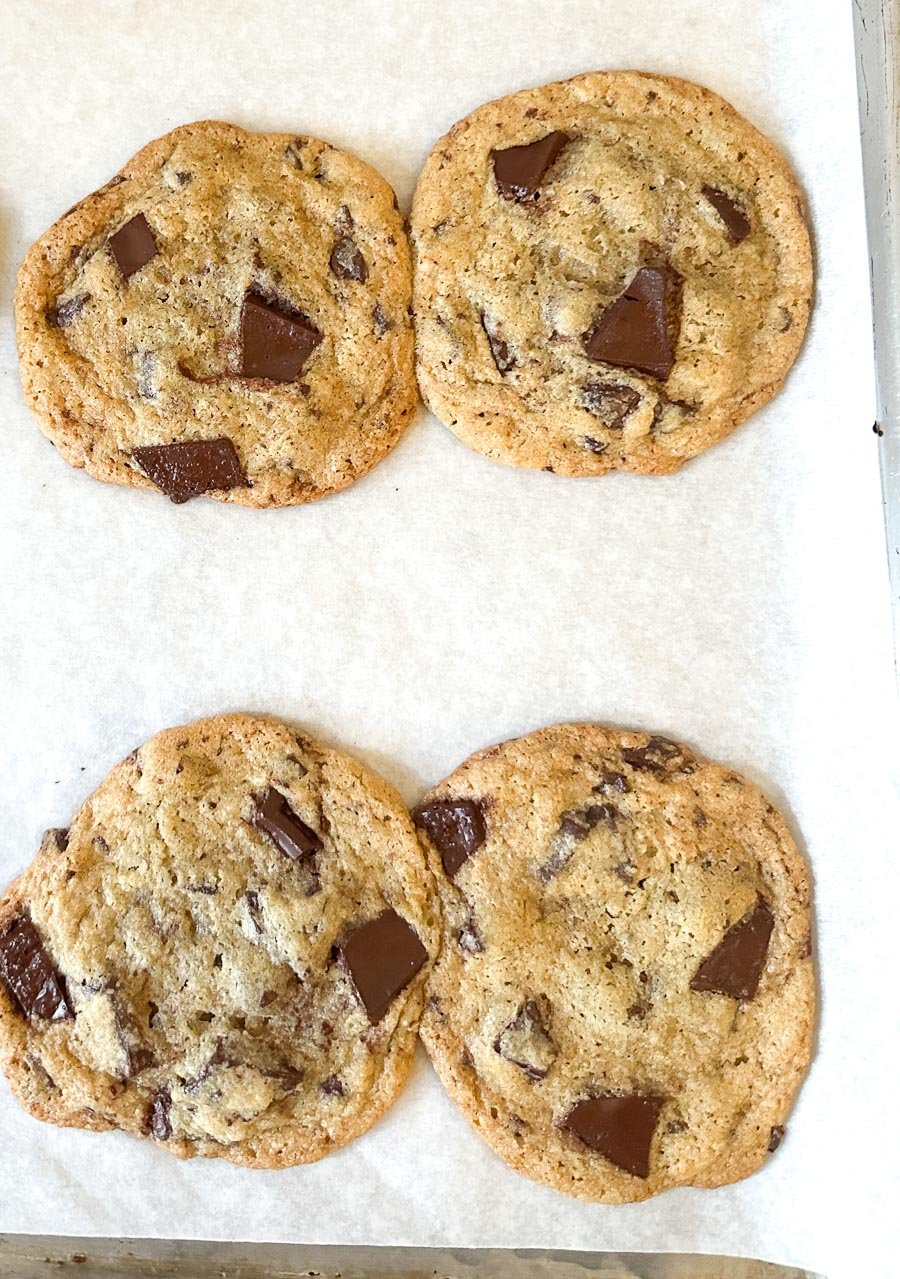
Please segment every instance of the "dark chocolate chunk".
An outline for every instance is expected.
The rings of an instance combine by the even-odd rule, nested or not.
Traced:
[[[670,374],[675,362],[675,351],[680,308],[679,286],[680,278],[673,270],[663,267],[643,267],[637,273],[623,294],[604,310],[592,330],[585,334],[583,340],[585,352],[590,359],[647,374],[665,380]]]
[[[481,322],[487,338],[495,366],[501,374],[505,374],[515,367],[517,362],[506,341],[501,338],[495,322],[489,319],[486,315],[482,313]]]
[[[67,850],[69,839],[69,833],[68,828],[50,828],[44,832],[41,842],[41,851],[62,852]]]
[[[468,954],[478,954],[484,952],[484,943],[473,913],[470,912],[463,926],[460,930],[457,939],[460,949]]]
[[[502,1057],[523,1070],[528,1078],[536,1082],[545,1078],[557,1055],[558,1049],[548,1030],[549,1006],[546,1001],[531,998],[524,1001],[514,1017],[494,1042],[494,1050]]]
[[[109,248],[122,276],[126,280],[155,257],[158,251],[153,233],[143,213],[139,213],[108,239]]]
[[[752,1000],[758,987],[774,925],[774,917],[766,900],[759,896],[756,906],[728,929],[720,942],[700,964],[690,982],[690,987],[693,991],[720,993],[738,1000]]]
[[[592,788],[594,793],[608,795],[613,792],[628,793],[630,789],[626,777],[618,772],[604,769],[601,774],[600,781]]]
[[[598,440],[593,437],[583,436],[578,438],[578,443],[590,452],[599,456],[608,451],[608,443],[603,441]]]
[[[65,983],[44,947],[37,930],[27,914],[15,916],[0,932],[0,976],[19,1008],[26,1017],[59,1022],[73,1017],[67,998]]]
[[[192,440],[160,445],[141,446],[134,449],[133,455],[142,471],[176,504],[181,504],[205,492],[249,486],[233,443],[226,436],[213,439]]]
[[[257,934],[262,934],[263,930],[262,912],[258,892],[249,889],[245,894],[245,899],[247,903],[248,912],[250,919],[253,924]],[[215,966],[221,967],[221,962]]]
[[[373,323],[376,336],[381,337],[391,328],[391,321],[379,303],[376,302],[373,311]]]
[[[709,186],[703,186],[702,193],[719,215],[726,228],[729,239],[735,244],[740,242],[751,234],[751,224],[746,214],[735,201],[722,190]]]
[[[575,1104],[562,1121],[562,1127],[588,1146],[597,1151],[616,1166],[637,1177],[647,1178],[650,1170],[649,1163],[651,1145],[659,1116],[665,1101],[662,1097],[642,1094],[616,1095],[605,1094],[588,1098]]]
[[[414,823],[424,830],[439,852],[446,874],[453,879],[469,857],[481,847],[487,836],[482,804],[475,800],[448,798],[431,801],[419,806],[413,813]]]
[[[576,844],[584,840],[596,826],[602,823],[614,828],[619,813],[613,806],[606,804],[594,804],[582,809],[574,809],[563,813],[558,829],[551,842],[549,856],[536,870],[537,877],[545,883],[559,874],[571,858]]]
[[[324,1080],[321,1085],[321,1089],[324,1095],[342,1097],[345,1095],[345,1089],[341,1080],[336,1075],[331,1075]]]
[[[244,376],[262,378],[279,382],[291,382],[296,379],[310,356],[322,340],[322,335],[306,317],[271,304],[249,291],[244,298],[240,319],[242,359],[241,371]]]
[[[626,384],[610,382],[611,383],[591,383],[584,386],[582,398],[582,403],[589,412],[602,421],[603,425],[610,429],[622,429],[626,419],[641,403],[641,395],[636,389]]]
[[[503,198],[521,202],[534,196],[547,170],[551,166],[570,139],[566,133],[555,131],[530,144],[491,150],[496,187]]]
[[[144,1119],[143,1128],[144,1135],[151,1136],[159,1141],[166,1141],[172,1136],[172,1129],[169,1116],[171,1104],[171,1095],[168,1088],[159,1088],[152,1094],[149,1106]]]
[[[348,235],[341,235],[335,242],[329,260],[329,266],[332,273],[339,278],[348,279],[364,283],[368,278],[368,269],[364,258],[355,241]]]
[[[256,801],[256,806],[250,820],[253,826],[268,836],[277,849],[293,861],[299,861],[312,855],[322,849],[322,840],[316,832],[298,817],[284,796],[273,787],[269,787],[261,798]]]
[[[339,948],[341,960],[350,976],[371,1023],[376,1024],[384,1016],[393,1000],[415,976],[427,959],[427,952],[412,927],[390,907],[377,916],[356,926]]]
[[[85,306],[91,299],[91,295],[87,293],[82,293],[60,302],[58,301],[56,306],[47,308],[45,313],[48,323],[53,327],[66,328],[76,320]]]
[[[156,1065],[157,1061],[154,1053],[144,1045],[126,1046],[128,1057],[127,1077],[133,1077]]]
[[[634,769],[652,772],[660,776],[685,761],[679,745],[664,738],[654,736],[642,747],[623,748],[621,753],[624,761]]]
[[[782,1125],[776,1125],[771,1128],[769,1141],[767,1147],[768,1153],[774,1153],[778,1148],[782,1142],[785,1134],[785,1127]]]

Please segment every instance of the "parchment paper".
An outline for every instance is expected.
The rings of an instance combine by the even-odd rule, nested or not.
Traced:
[[[780,1152],[757,1177],[718,1192],[682,1190],[634,1207],[582,1206],[507,1171],[453,1109],[423,1057],[401,1102],[366,1138],[312,1168],[257,1174],[202,1160],[181,1165],[148,1142],[48,1128],[25,1116],[0,1084],[0,1226],[3,1230],[357,1243],[703,1251],[759,1256],[843,1276],[888,1273],[896,1260],[887,1212],[897,1193],[895,952],[898,819],[888,601],[873,421],[873,374],[851,17],[846,0],[472,0],[335,4],[196,0],[132,3],[5,0],[0,9],[2,336],[0,368],[2,595],[2,879],[30,861],[43,827],[64,822],[115,761],[159,728],[230,708],[270,710],[362,755],[413,800],[476,747],[564,718],[597,718],[674,734],[754,777],[789,815],[814,867],[823,999],[818,1057]],[[418,168],[433,140],[476,104],[502,93],[595,67],[638,67],[685,75],[719,90],[788,152],[809,194],[818,255],[818,298],[808,342],[783,394],[732,438],[669,479],[613,477],[581,482],[504,469],[467,450],[423,411],[396,453],[350,492],[310,508],[256,513],[200,500],[179,509],[158,498],[100,484],[65,466],[32,424],[19,392],[11,320],[13,277],[27,244],[67,207],[103,182],[147,140],[183,122],[212,115],[253,128],[313,132],[356,151],[383,171],[407,208]]]

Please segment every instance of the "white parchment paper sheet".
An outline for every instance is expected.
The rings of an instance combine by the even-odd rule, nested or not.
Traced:
[[[818,1058],[779,1154],[753,1179],[718,1192],[682,1190],[635,1207],[585,1206],[530,1183],[504,1167],[452,1109],[424,1058],[395,1110],[364,1139],[315,1166],[282,1173],[243,1173],[223,1162],[179,1164],[149,1143],[47,1128],[25,1116],[0,1083],[0,1229],[360,1243],[708,1251],[752,1255],[856,1277],[865,1258],[888,1265],[888,1205],[898,1186],[895,1123],[897,828],[888,603],[873,421],[873,373],[850,5],[843,0],[472,0],[371,3],[4,0],[0,9],[0,250],[2,254],[0,532],[2,540],[0,867],[4,881],[29,862],[44,826],[61,824],[115,761],[159,728],[233,707],[277,712],[362,755],[413,800],[475,748],[562,718],[598,718],[674,734],[756,778],[789,814],[814,866],[823,998]],[[728,441],[669,479],[617,476],[581,482],[503,469],[468,451],[424,411],[393,456],[349,493],[307,509],[255,513],[200,500],[179,509],[159,498],[102,485],[65,466],[31,423],[18,387],[11,317],[13,276],[28,243],[71,204],[102,183],[147,140],[193,118],[220,117],[250,128],[307,131],[359,152],[387,175],[407,208],[418,169],[432,141],[475,105],[498,94],[596,67],[640,67],[688,76],[716,88],[786,149],[808,191],[818,254],[818,300],[806,348],[782,396]]]

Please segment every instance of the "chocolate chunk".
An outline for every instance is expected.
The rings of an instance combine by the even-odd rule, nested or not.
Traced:
[[[561,872],[572,856],[576,844],[584,840],[597,825],[602,823],[614,828],[619,813],[612,805],[599,804],[580,809],[569,810],[562,815],[558,829],[550,844],[550,853],[548,858],[536,868],[536,876],[545,883]]]
[[[108,242],[110,250],[123,278],[128,279],[157,255],[158,250],[153,233],[143,213],[139,213],[110,237]]]
[[[55,307],[48,307],[45,313],[48,323],[53,327],[63,328],[67,327],[77,319],[84,307],[91,299],[91,295],[87,293],[82,293],[58,303]]]
[[[621,753],[624,761],[634,769],[652,772],[661,776],[685,760],[679,745],[664,738],[653,736],[643,747],[623,748]]]
[[[657,1096],[637,1094],[623,1096],[604,1094],[585,1099],[575,1104],[562,1121],[562,1127],[591,1148],[597,1151],[616,1166],[637,1177],[647,1178],[650,1170],[649,1165],[650,1150],[655,1130],[665,1099]]]
[[[131,1046],[125,1046],[128,1054],[128,1062],[127,1077],[133,1077],[156,1065],[157,1061],[154,1053],[143,1045]]]
[[[427,952],[412,927],[392,909],[388,908],[375,918],[357,925],[340,947],[340,957],[351,978],[371,1023],[376,1025],[387,1011],[394,998],[405,988],[427,960]]]
[[[244,298],[240,321],[242,357],[241,371],[244,376],[262,378],[279,382],[291,382],[296,379],[311,354],[322,341],[322,335],[305,316],[271,304],[249,291]]]
[[[555,131],[530,144],[491,150],[496,185],[501,197],[519,202],[534,197],[544,175],[570,140],[566,133]]]
[[[740,242],[751,234],[751,224],[746,214],[735,201],[722,190],[709,186],[704,186],[701,191],[704,196],[715,209],[725,225],[729,239],[735,244]]]
[[[583,390],[582,403],[587,410],[602,421],[603,425],[610,429],[622,429],[626,418],[637,408],[641,401],[641,394],[635,389],[625,383],[588,383]]]
[[[277,849],[293,861],[299,861],[312,855],[323,848],[321,837],[298,817],[284,796],[273,787],[269,787],[261,798],[257,800],[255,809],[250,819],[252,825],[268,836]]]
[[[755,995],[762,972],[774,923],[774,917],[767,902],[759,896],[756,906],[729,929],[718,944],[700,964],[690,982],[690,987],[693,991],[720,993],[738,1000],[750,1000]]]
[[[152,1094],[142,1127],[145,1136],[151,1136],[159,1141],[166,1141],[172,1136],[172,1130],[169,1115],[171,1104],[171,1095],[168,1088],[159,1088]]]
[[[590,359],[647,374],[665,380],[670,374],[675,362],[675,351],[680,309],[679,287],[680,277],[672,269],[661,267],[643,267],[637,273],[623,294],[604,311],[593,328],[583,338],[585,352]]]
[[[364,258],[355,241],[349,235],[342,235],[335,241],[329,261],[330,270],[337,277],[361,282],[365,282],[368,278],[368,269]]]
[[[22,1013],[27,1017],[59,1022],[72,1018],[73,1014],[68,1003],[64,979],[58,972],[44,947],[36,928],[27,914],[15,916],[0,932],[0,976]]]
[[[471,911],[459,933],[457,940],[460,949],[468,954],[478,954],[484,952],[484,943],[474,916]]]
[[[376,336],[381,337],[391,328],[391,323],[389,318],[379,303],[376,303],[373,309],[373,325]]]
[[[133,455],[142,471],[176,504],[181,504],[200,494],[213,490],[223,490],[249,486],[233,443],[226,436],[213,439],[192,440],[161,445],[141,446],[134,449]]]
[[[514,1017],[494,1042],[494,1052],[518,1067],[534,1082],[545,1078],[557,1055],[557,1046],[550,1035],[547,1023],[549,1019],[549,1005],[546,1000],[540,1001],[533,998],[524,1001]]]
[[[482,326],[486,335],[494,362],[496,367],[501,374],[505,374],[515,367],[517,362],[506,341],[501,338],[495,323],[482,313],[481,320]]]
[[[245,894],[245,898],[250,919],[253,924],[257,934],[261,934],[264,930],[263,925],[262,912],[258,892],[249,889]],[[221,962],[215,966],[221,967]]]
[[[69,832],[67,828],[50,828],[44,832],[41,842],[41,851],[58,852],[63,852],[67,850],[69,839]]]
[[[594,793],[608,795],[613,792],[628,793],[630,789],[626,777],[618,772],[604,769],[601,775],[600,780],[592,789]]]
[[[593,437],[583,436],[578,438],[578,443],[584,448],[596,455],[601,455],[608,451],[608,443],[603,441],[598,440]]]
[[[454,877],[469,857],[481,847],[487,836],[482,805],[478,801],[449,798],[427,802],[414,810],[413,817],[416,826],[424,830],[439,852],[445,872],[450,878]]]
[[[343,1083],[337,1076],[331,1075],[324,1080],[321,1085],[321,1089],[324,1095],[342,1097],[345,1095],[345,1089]]]
[[[767,1147],[768,1153],[774,1153],[781,1144],[785,1134],[785,1127],[781,1125],[771,1127],[770,1137]]]

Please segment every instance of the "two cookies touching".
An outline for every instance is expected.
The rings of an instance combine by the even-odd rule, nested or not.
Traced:
[[[751,782],[667,739],[590,724],[557,725],[479,752],[423,797],[411,816],[395,790],[358,761],[269,718],[234,713],[161,732],[115,767],[64,830],[48,830],[37,857],[0,900],[0,1061],[16,1096],[32,1115],[55,1124],[141,1135],[180,1157],[220,1157],[248,1167],[282,1168],[318,1159],[366,1132],[393,1103],[409,1073],[419,1032],[449,1096],[498,1155],[526,1176],[585,1200],[628,1203],[678,1185],[717,1186],[751,1174],[776,1149],[811,1055],[815,999],[807,868],[780,815]]]
[[[777,149],[718,95],[684,80],[638,73],[594,73],[505,97],[475,110],[435,145],[419,178],[410,223],[412,250],[392,190],[372,167],[322,141],[285,134],[255,134],[217,121],[186,125],[147,145],[108,184],[73,207],[31,248],[21,269],[16,295],[17,333],[24,395],[44,432],[68,462],[107,482],[160,491],[179,504],[200,494],[250,507],[281,507],[309,502],[347,487],[387,456],[411,420],[419,398],[467,444],[499,462],[583,477],[619,469],[666,474],[723,438],[778,391],[803,341],[812,290],[811,252],[798,185]]]

